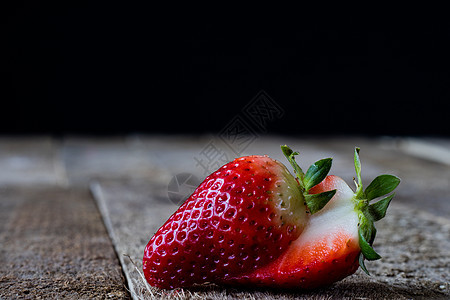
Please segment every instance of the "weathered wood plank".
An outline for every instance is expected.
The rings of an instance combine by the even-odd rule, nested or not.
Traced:
[[[67,180],[64,167],[61,160],[59,142],[48,137],[0,137],[0,186],[34,186],[38,185],[55,186],[67,186]]]
[[[404,152],[414,156],[440,163],[450,166],[450,140],[444,139],[433,139],[403,138],[398,143],[398,148]]]
[[[446,268],[450,262],[450,220],[412,209],[402,204],[394,203],[390,209],[388,218],[378,224],[379,233],[375,246],[385,259],[367,264],[374,276],[368,277],[361,272],[327,289],[311,292],[291,293],[259,290],[249,291],[238,289],[229,290],[213,286],[204,287],[165,294],[157,289],[150,289],[154,295],[164,297],[179,296],[182,292],[186,297],[227,298],[253,297],[257,299],[262,298],[289,298],[308,299],[312,297],[319,299],[342,298],[346,297],[355,298],[384,299],[390,298],[401,299],[420,297],[444,298],[448,293],[449,274]],[[130,256],[141,271],[143,249],[151,236],[177,207],[163,196],[166,186],[143,181],[121,182],[108,181],[94,184],[92,188],[97,200],[102,208],[102,212],[116,248],[121,258],[133,296],[137,299],[151,296],[142,278],[125,254]]]
[[[359,273],[327,289],[310,292],[291,293],[261,290],[252,291],[208,286],[195,289],[183,290],[167,294],[152,288],[151,292],[156,296],[171,297],[243,298],[260,298],[267,297],[279,299],[304,299],[313,297],[318,299],[341,298],[368,298],[372,299],[389,298],[443,298],[449,296],[449,275],[446,267],[450,262],[450,222],[446,215],[437,216],[434,209],[424,213],[420,206],[423,202],[422,196],[433,188],[427,186],[424,192],[419,190],[434,181],[433,177],[421,178],[424,182],[417,186],[419,179],[413,172],[425,169],[426,175],[437,170],[446,176],[447,170],[442,165],[425,162],[402,154],[399,150],[380,146],[378,141],[362,139],[337,140],[331,139],[327,140],[271,138],[257,140],[247,148],[246,153],[269,154],[273,157],[284,161],[279,152],[279,145],[286,143],[301,151],[302,164],[306,165],[318,159],[328,156],[335,156],[333,173],[344,174],[347,180],[353,176],[353,147],[358,144],[363,150],[363,171],[366,179],[370,179],[381,173],[390,172],[401,176],[403,180],[402,185],[408,188],[398,190],[398,199],[393,203],[389,213],[389,217],[379,223],[379,232],[375,247],[384,256],[384,260],[370,263],[370,269],[375,276],[369,277]],[[92,190],[98,203],[130,284],[134,298],[150,296],[145,284],[137,270],[123,254],[129,255],[141,270],[143,250],[151,236],[177,207],[167,198],[167,185],[173,175],[183,171],[195,174],[201,179],[202,175],[193,158],[201,151],[209,139],[153,139],[149,137],[139,137],[138,143],[158,167],[152,169],[147,178],[122,180],[100,180],[92,185]],[[446,202],[449,198],[438,192],[436,198],[436,203]],[[445,190],[445,181],[433,184],[438,191]],[[402,203],[413,203],[408,206]]]
[[[166,187],[162,182],[148,181],[125,181],[125,184],[116,184],[112,181],[104,184],[95,181],[91,186],[91,190],[96,200],[107,229],[112,240],[126,276],[131,294],[136,300],[141,295],[151,296],[145,293],[146,289],[145,284],[133,264],[126,256],[128,256],[135,261],[141,271],[143,250],[142,245],[146,243],[150,239],[152,234],[158,229],[158,225],[163,223],[177,206],[168,200],[166,196]]]
[[[140,178],[147,177],[157,166],[151,163],[152,157],[141,146],[137,139],[132,136],[127,137],[69,137],[65,139],[61,147],[61,155],[66,171],[69,184],[77,186],[82,185],[87,187],[91,180],[102,178],[107,178],[111,179],[118,178]]]
[[[0,299],[26,298],[31,299],[59,299],[63,298],[78,299],[125,299],[129,297],[119,262],[94,201],[88,191],[40,186],[42,187],[0,188]]]

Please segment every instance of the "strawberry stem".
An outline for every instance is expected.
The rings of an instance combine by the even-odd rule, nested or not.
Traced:
[[[305,175],[303,171],[300,166],[299,166],[295,160],[295,155],[297,155],[300,153],[292,151],[287,145],[282,145],[281,148],[282,151],[285,156],[293,168],[295,174],[298,179],[298,181],[302,190],[302,192],[305,190],[303,181]]]
[[[355,169],[357,177],[357,182],[355,181],[357,187],[356,192],[356,198],[358,199],[362,199],[364,196],[363,186],[362,182],[361,173],[361,164],[359,154],[360,149],[359,147],[355,147],[354,156],[354,161]]]

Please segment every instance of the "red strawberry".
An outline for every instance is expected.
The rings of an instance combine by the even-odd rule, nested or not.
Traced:
[[[186,287],[196,283],[213,282],[227,282],[229,278],[236,278],[241,274],[248,274],[265,266],[275,260],[289,249],[291,243],[299,237],[308,221],[307,209],[304,202],[310,199],[322,199],[323,205],[333,196],[334,192],[328,192],[318,195],[309,195],[304,186],[312,187],[324,179],[331,166],[331,159],[321,160],[311,166],[307,174],[300,182],[293,177],[283,164],[266,156],[250,156],[237,159],[225,165],[207,177],[194,192],[152,237],[145,249],[143,263],[144,274],[149,284],[162,288]]]
[[[152,285],[163,288],[186,287],[196,283],[213,282],[227,284],[254,284],[278,287],[301,288],[312,288],[332,283],[354,273],[359,265],[366,271],[364,259],[372,260],[381,258],[371,247],[376,231],[373,223],[384,216],[393,194],[373,204],[368,202],[391,192],[399,185],[399,179],[391,175],[379,175],[363,192],[360,172],[359,149],[355,149],[355,167],[358,180],[355,194],[343,180],[336,176],[326,176],[331,166],[331,159],[320,160],[311,166],[305,174],[293,159],[297,154],[284,145],[282,149],[294,169],[297,179],[293,178],[281,163],[264,156],[251,156],[238,159],[224,166],[206,178],[193,194],[169,219],[152,238],[145,249],[143,266],[146,279]]]
[[[388,196],[373,204],[369,204],[370,201],[390,193],[396,188],[400,181],[397,177],[390,175],[379,175],[363,192],[361,180],[361,171],[359,157],[359,148],[355,149],[355,167],[358,179],[356,193],[339,177],[331,175],[326,177],[323,181],[309,190],[312,195],[335,189],[336,193],[324,208],[310,217],[307,225],[301,235],[290,246],[284,253],[271,263],[250,273],[242,274],[228,280],[240,284],[247,284],[251,283],[270,286],[296,288],[313,288],[330,284],[351,275],[361,266],[364,271],[368,273],[364,263],[364,259],[373,260],[381,258],[371,246],[376,234],[374,222],[384,217],[388,206],[394,195]],[[289,154],[292,160],[294,154]],[[300,178],[304,175],[299,173]]]

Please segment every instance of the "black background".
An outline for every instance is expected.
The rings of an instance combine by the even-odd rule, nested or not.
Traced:
[[[449,136],[447,103],[450,95],[449,26],[432,18],[393,18],[397,21],[355,19],[344,17],[321,20],[313,18],[305,19],[306,12],[294,18],[280,14],[251,11],[235,16],[236,7],[219,16],[216,8],[204,8],[207,12],[192,9],[197,14],[180,7],[164,10],[150,6],[139,6],[116,1],[69,4],[64,3],[43,5],[35,1],[16,4],[2,11],[2,75],[0,134],[104,134],[149,133],[215,133],[221,131],[262,89],[285,110],[283,117],[268,124],[269,133],[324,135],[340,134],[434,136]]]

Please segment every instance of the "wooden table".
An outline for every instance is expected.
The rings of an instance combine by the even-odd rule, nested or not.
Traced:
[[[242,140],[239,149],[215,136],[161,136],[131,135],[119,137],[68,137],[61,139],[46,137],[0,137],[0,299],[23,298],[83,298],[87,299],[166,298],[258,299],[266,297],[272,299],[371,299],[450,298],[450,139],[428,139],[341,137],[320,138],[265,136],[250,140]],[[359,271],[354,275],[327,288],[313,291],[290,291],[227,289],[212,285],[186,290],[160,291],[146,286],[140,274],[143,250],[150,237],[176,208],[178,200],[206,175],[205,171],[238,154],[267,154],[286,163],[279,149],[280,144],[287,144],[301,153],[298,159],[304,167],[321,158],[334,156],[332,172],[351,182],[354,172],[352,159],[354,146],[361,146],[361,156],[366,183],[377,175],[390,172],[403,179],[386,218],[378,223],[378,235],[374,246],[382,256],[382,260],[366,263],[373,275],[369,277]],[[174,185],[174,178],[186,178],[186,174],[192,177],[183,186],[180,182]]]

